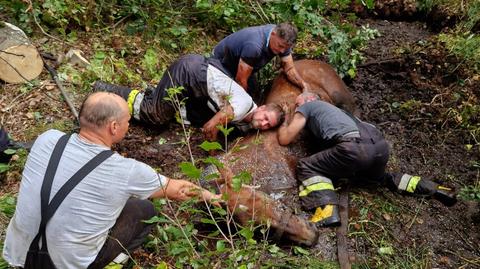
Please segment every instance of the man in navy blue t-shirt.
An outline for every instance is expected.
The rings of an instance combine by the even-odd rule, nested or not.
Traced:
[[[295,42],[297,37],[297,30],[295,26],[289,23],[282,23],[277,25],[271,24],[245,28],[226,37],[214,48],[214,53],[213,58],[219,59],[224,67],[228,70],[238,83],[245,89],[252,90],[252,82],[251,75],[256,72],[268,63],[274,56],[278,55],[281,59],[283,71],[286,73],[288,79],[303,90],[308,90],[308,85],[300,76],[294,67],[291,49]]]

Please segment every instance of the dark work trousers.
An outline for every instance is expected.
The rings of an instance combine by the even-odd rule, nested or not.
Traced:
[[[330,147],[308,157],[300,159],[297,165],[297,176],[298,180],[303,181],[312,177],[320,175],[329,178],[333,183],[340,178],[382,180],[389,157],[389,147],[380,131],[373,126],[362,122],[357,124],[360,130],[360,138],[339,139]],[[303,206],[308,209],[314,208],[320,204],[328,203],[328,201],[320,201],[324,198],[314,194],[306,197],[302,201]]]
[[[0,128],[0,163],[8,163],[11,157],[11,155],[3,153],[7,149],[10,143],[10,140],[7,132],[2,128]]]
[[[164,99],[167,95],[167,89],[174,87],[183,87],[184,91],[177,97],[181,100],[185,98],[185,104],[187,112],[187,119],[195,126],[201,126],[205,123],[215,114],[207,105],[209,99],[207,85],[207,69],[209,64],[222,68],[220,62],[217,60],[208,59],[202,56],[193,54],[184,56],[172,64],[165,72],[162,78],[153,92],[146,92],[140,107],[140,121],[153,125],[162,125],[173,119],[176,111],[171,102]]]
[[[106,241],[96,258],[88,268],[91,269],[99,269],[103,268],[115,259],[120,253],[131,252],[140,246],[144,241],[146,237],[151,231],[155,224],[147,224],[141,221],[147,220],[158,214],[150,201],[136,198],[130,198],[127,202],[115,224],[112,228]]]

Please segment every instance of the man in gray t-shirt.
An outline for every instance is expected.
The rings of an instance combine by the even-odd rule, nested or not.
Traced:
[[[303,93],[297,98],[296,103],[298,107],[291,121],[285,120],[278,130],[278,140],[281,145],[288,145],[304,127],[311,131],[319,144],[323,149],[311,156],[300,159],[297,165],[297,178],[301,183],[299,195],[304,209],[316,211],[310,220],[322,226],[334,226],[340,223],[338,212],[338,200],[333,183],[337,180],[343,178],[361,180],[375,180],[385,184],[392,190],[435,198],[447,206],[451,206],[456,203],[455,193],[450,189],[428,180],[406,174],[394,173],[386,173],[385,169],[389,156],[389,147],[381,132],[372,125],[364,122],[327,102],[320,101],[318,95],[311,93]]]
[[[70,192],[48,223],[46,229],[46,237],[50,256],[57,268],[102,268],[112,261],[115,257],[126,249],[130,251],[140,246],[152,226],[141,221],[156,215],[153,205],[147,198],[166,197],[175,200],[185,200],[195,196],[208,201],[219,197],[185,180],[168,179],[146,164],[127,158],[115,153],[92,171]],[[119,96],[111,93],[99,92],[88,97],[82,106],[80,113],[80,132],[71,136],[62,155],[53,182],[50,196],[50,200],[72,175],[101,151],[110,149],[113,144],[122,140],[128,130],[130,117],[127,103]],[[63,133],[56,130],[49,130],[38,137],[29,154],[22,176],[16,211],[8,227],[2,256],[12,266],[23,267],[28,249],[39,228],[40,220],[40,193],[45,172],[54,147]]]

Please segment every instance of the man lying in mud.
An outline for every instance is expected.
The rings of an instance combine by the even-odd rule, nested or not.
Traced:
[[[226,71],[218,60],[204,57],[200,55],[190,54],[182,57],[171,65],[164,74],[155,90],[142,92],[128,88],[97,81],[93,86],[95,91],[110,91],[122,96],[128,103],[130,113],[135,120],[153,125],[162,125],[173,119],[176,112],[171,102],[164,98],[168,96],[167,89],[175,87],[183,87],[184,91],[180,94],[179,99],[186,98],[185,105],[180,110],[184,122],[188,122],[197,127],[203,126],[202,131],[208,140],[216,140],[218,132],[217,125],[224,125],[230,122],[243,132],[252,128],[264,130],[277,126],[283,119],[284,113],[281,107],[275,104],[269,104],[258,107],[247,93],[243,90],[241,86],[228,76]]]
[[[303,206],[308,210],[316,210],[310,220],[320,226],[333,226],[341,224],[338,212],[338,199],[333,183],[342,178],[358,180],[375,180],[386,185],[389,189],[426,197],[431,197],[438,200],[447,206],[453,206],[456,202],[456,195],[451,189],[417,176],[395,173],[386,173],[385,171],[389,156],[389,147],[382,133],[372,125],[362,121],[350,114],[330,104],[320,100],[317,94],[310,93],[303,93],[297,97],[296,102],[297,109],[290,123],[284,122],[278,130],[278,137],[280,145],[288,145],[305,126],[310,130],[321,145],[323,150],[311,156],[300,159],[297,165],[297,178],[301,183],[299,195]]]
[[[99,92],[89,96],[83,104],[80,113],[80,130],[78,134],[67,135],[57,130],[49,130],[39,136],[35,142],[28,157],[22,176],[16,209],[7,230],[3,253],[5,260],[12,266],[27,268],[37,268],[41,263],[26,251],[37,249],[40,237],[53,263],[44,268],[103,268],[115,259],[119,263],[126,255],[121,253],[126,250],[131,251],[140,246],[152,228],[152,224],[141,222],[156,215],[153,204],[145,199],[164,197],[179,201],[195,198],[217,204],[214,200],[220,197],[185,180],[170,179],[157,173],[148,165],[110,151],[111,146],[123,139],[128,129],[130,117],[127,103],[119,96],[111,93]],[[64,188],[71,184],[75,176],[80,182],[69,192]],[[41,218],[47,228],[41,236]],[[82,176],[73,175],[84,169],[88,171]],[[96,165],[89,166],[93,159],[100,160]],[[59,201],[60,205],[55,212],[55,201]],[[56,199],[66,193],[65,199]],[[48,203],[48,209],[41,208]],[[44,222],[46,216],[52,217]]]

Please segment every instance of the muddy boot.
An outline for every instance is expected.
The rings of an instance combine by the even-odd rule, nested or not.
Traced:
[[[441,202],[446,206],[452,206],[457,203],[456,193],[453,189],[440,185],[439,184],[429,180],[423,179],[419,176],[414,176],[406,174],[387,174],[385,177],[385,182],[389,189],[418,196],[426,197],[435,199]]]
[[[445,205],[445,206],[450,207],[456,204],[457,200],[456,196],[456,192],[450,188],[439,185],[435,188],[435,193],[433,194],[433,198],[439,201]]]
[[[309,178],[302,181],[299,194],[303,207],[307,210],[316,210],[310,220],[318,226],[324,227],[331,226],[336,226],[340,225],[340,221],[338,205],[338,197],[334,189],[332,181],[327,177],[318,175]]]
[[[93,91],[96,92],[102,91],[114,93],[120,96],[126,100],[128,100],[129,95],[132,90],[131,88],[123,86],[111,84],[106,82],[100,81],[96,81],[93,85]]]
[[[317,207],[314,214],[311,218],[310,221],[321,227],[330,227],[339,226],[341,223],[339,212],[338,205],[333,205],[329,204],[321,207]]]

